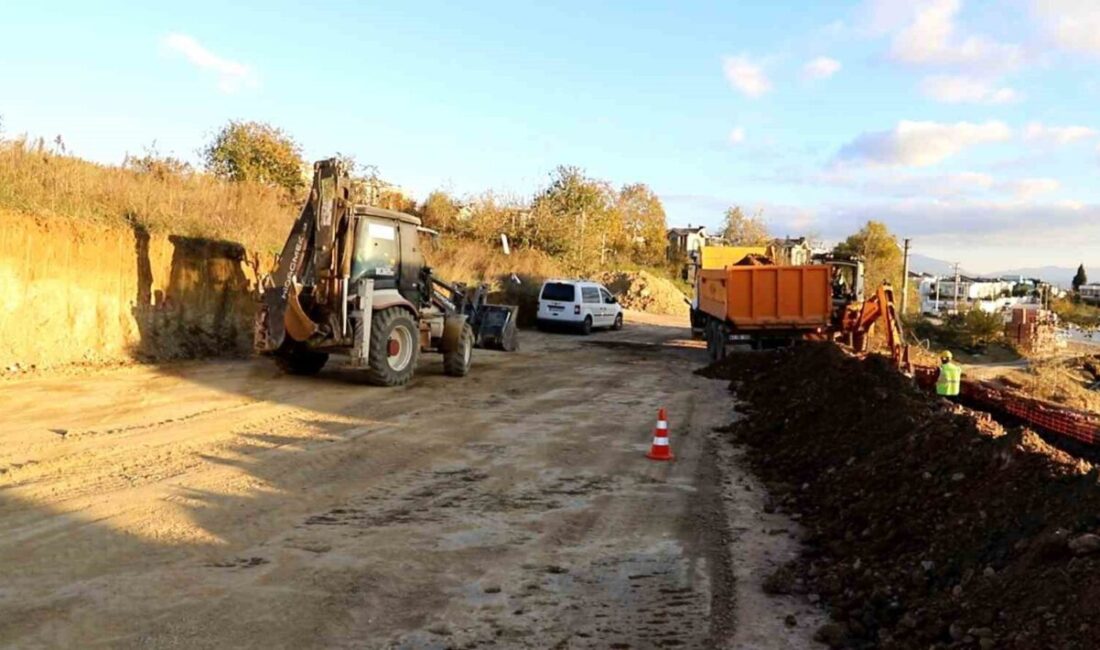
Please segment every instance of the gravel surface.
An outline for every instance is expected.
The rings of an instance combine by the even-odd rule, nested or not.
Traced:
[[[0,390],[0,405],[8,415],[0,424],[0,646],[15,648],[634,648],[809,647],[810,628],[783,623],[792,607],[754,587],[776,564],[740,529],[762,529],[760,503],[745,499],[737,512],[726,511],[725,489],[750,481],[738,464],[714,464],[712,431],[733,417],[724,384],[693,375],[706,353],[689,340],[685,324],[631,313],[624,330],[585,337],[524,332],[522,350],[514,355],[477,350],[469,378],[445,378],[438,359],[427,356],[411,386],[390,390],[366,386],[356,374],[335,364],[313,379],[283,376],[264,360],[145,366],[6,382]],[[668,408],[675,463],[646,460],[659,406]],[[764,645],[744,642],[747,635],[774,640]]]

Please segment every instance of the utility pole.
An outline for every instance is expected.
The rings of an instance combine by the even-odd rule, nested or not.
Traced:
[[[910,239],[905,237],[904,241],[903,262],[902,294],[901,296],[901,313],[904,317],[908,311],[909,269]]]
[[[956,314],[959,313],[959,283],[960,285],[959,263],[955,261],[954,266],[954,309]]]

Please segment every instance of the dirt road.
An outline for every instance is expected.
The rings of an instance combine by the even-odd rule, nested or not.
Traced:
[[[764,598],[756,587],[770,563],[793,553],[793,525],[762,513],[763,494],[716,443],[711,429],[730,420],[732,406],[723,384],[691,375],[704,353],[686,342],[687,330],[633,317],[625,330],[582,337],[524,332],[519,354],[477,351],[472,375],[462,380],[444,377],[438,360],[427,357],[412,385],[397,390],[368,387],[336,366],[311,379],[284,377],[262,360],[141,367],[0,384],[0,643],[8,647],[279,648],[615,647],[807,647],[808,622],[789,629],[781,620],[800,606]],[[669,408],[676,463],[655,463],[644,459],[658,406]]]

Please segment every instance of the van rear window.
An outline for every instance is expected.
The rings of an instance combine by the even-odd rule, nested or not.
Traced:
[[[547,283],[543,288],[541,296],[543,300],[559,301],[564,302],[575,302],[575,285],[567,283]]]

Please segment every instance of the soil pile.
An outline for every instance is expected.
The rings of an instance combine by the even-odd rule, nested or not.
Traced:
[[[1026,429],[1007,432],[914,387],[882,358],[856,359],[829,344],[800,346],[771,354],[740,353],[700,372],[708,376],[729,379],[738,398],[747,402],[748,417],[732,424],[728,430],[749,445],[749,455],[757,471],[770,485],[776,507],[789,510],[806,525],[808,550],[802,559],[769,580],[774,590],[804,593],[826,605],[836,622],[819,630],[820,639],[834,647],[881,648],[1100,648],[1100,624],[1095,621],[1094,604],[1100,596],[1100,488],[1092,467],[1052,448]]]
[[[689,312],[689,305],[683,292],[671,281],[644,271],[628,272],[617,271],[601,273],[597,280],[605,285],[617,298],[624,308],[657,314],[678,315],[686,316]]]

